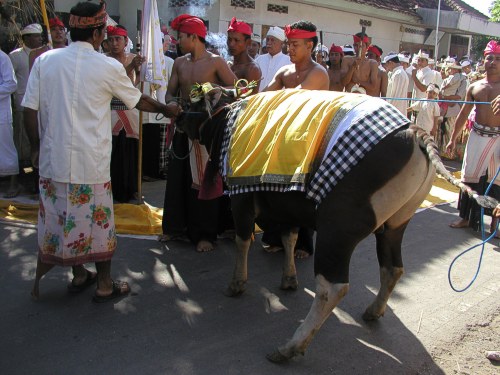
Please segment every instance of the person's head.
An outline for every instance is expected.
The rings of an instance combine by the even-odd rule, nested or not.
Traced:
[[[439,88],[437,85],[433,84],[429,84],[426,90],[426,95],[427,99],[434,99],[438,96],[439,92]]]
[[[42,27],[37,23],[28,25],[21,30],[21,37],[24,45],[28,48],[32,49],[36,48],[41,47],[43,42],[42,37]]]
[[[409,55],[408,55],[403,52],[402,51],[399,55],[398,53],[398,58],[401,65],[404,69],[406,69],[408,68],[410,64],[410,60]]]
[[[334,44],[330,47],[329,56],[329,60],[331,65],[333,66],[333,65],[337,66],[341,64],[344,54],[343,50],[341,46],[337,46]]]
[[[462,67],[462,72],[466,74],[469,74],[472,70],[471,62],[468,60],[464,60],[460,62],[460,66]]]
[[[273,56],[281,52],[285,39],[285,35],[284,30],[278,27],[273,26],[269,30],[266,36],[266,52]]]
[[[118,55],[124,53],[126,47],[128,42],[128,35],[127,31],[124,26],[120,25],[110,26],[106,27],[107,35],[107,39],[111,54]]]
[[[448,76],[451,76],[461,72],[461,66],[456,62],[455,58],[451,57],[449,57],[445,60],[444,65],[446,68],[446,72]]]
[[[288,41],[288,50],[291,62],[295,63],[311,58],[312,52],[315,49],[318,42],[318,38],[316,34],[316,26],[308,21],[299,21],[285,27],[285,34]]]
[[[238,56],[246,52],[251,43],[252,29],[247,23],[240,21],[233,17],[230,23],[227,31],[228,35],[227,40],[228,51],[231,56]]]
[[[354,51],[356,56],[365,56],[369,45],[370,45],[370,41],[368,36],[364,33],[358,33],[354,35],[353,36],[353,41]]]
[[[416,55],[417,59],[417,67],[418,69],[422,69],[428,66],[429,56],[428,54],[420,50],[418,54]]]
[[[91,43],[95,50],[98,50],[104,38],[105,34],[104,30],[108,16],[106,12],[105,3],[97,4],[89,2],[81,2],[70,9],[70,18],[69,22],[71,41],[76,42],[81,41]]]
[[[396,67],[400,66],[400,60],[398,55],[394,52],[391,52],[386,56],[383,58],[384,68],[388,71],[392,72]]]
[[[163,38],[162,49],[164,53],[168,51],[170,48],[171,42],[172,44],[172,39],[170,35],[168,34],[163,34]]]
[[[186,14],[182,14],[174,19],[171,24],[171,28],[178,31],[178,45],[182,54],[191,53],[198,45],[202,44],[204,47],[206,43],[205,39],[207,34],[207,30],[203,20],[197,17]]]
[[[381,62],[381,58],[383,51],[381,48],[375,45],[370,45],[367,50],[366,56],[369,60],[370,59],[377,61],[379,63]]]
[[[498,75],[500,72],[500,45],[497,41],[491,40],[487,45],[484,51],[484,67],[487,75],[491,75],[493,74]]]
[[[57,17],[49,20],[49,24],[52,42],[53,42],[54,46],[58,46],[65,45],[66,43],[66,31],[64,23],[58,18]]]
[[[250,45],[248,46],[247,50],[249,54],[252,58],[254,58],[259,54],[260,50],[261,43],[261,39],[260,35],[256,34],[252,34]]]
[[[355,54],[354,48],[350,45],[349,44],[345,44],[343,47],[343,50],[344,56],[354,56]]]

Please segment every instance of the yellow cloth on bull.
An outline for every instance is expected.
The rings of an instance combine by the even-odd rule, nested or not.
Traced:
[[[226,178],[230,185],[243,185],[265,183],[282,183],[303,182],[319,163],[322,157],[320,150],[325,146],[332,133],[332,129],[338,121],[333,121],[335,116],[344,105],[352,106],[353,97],[340,92],[293,89],[263,93],[250,97],[244,109],[237,118],[231,139],[229,157],[229,164]]]

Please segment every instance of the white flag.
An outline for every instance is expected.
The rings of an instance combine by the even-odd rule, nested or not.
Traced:
[[[145,58],[146,62],[141,68],[141,81],[147,81],[157,88],[167,86],[167,72],[163,50],[162,35],[156,0],[144,0],[143,11],[143,16],[141,32],[142,38],[142,53]]]

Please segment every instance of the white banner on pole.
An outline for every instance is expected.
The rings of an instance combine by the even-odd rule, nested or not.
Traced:
[[[163,50],[162,35],[160,27],[160,21],[158,15],[157,0],[144,0],[143,11],[143,16],[141,32],[142,38],[142,43],[141,50],[147,62],[142,65],[140,77],[142,82],[149,82],[158,89],[158,88],[167,86],[167,72]]]

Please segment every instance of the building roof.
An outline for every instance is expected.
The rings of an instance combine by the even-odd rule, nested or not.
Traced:
[[[403,13],[415,16],[418,16],[416,10],[417,8],[438,9],[438,0],[409,0],[405,1],[383,0],[348,0],[356,3]],[[446,11],[456,11],[474,16],[488,21],[489,17],[460,0],[443,0],[441,3],[441,10]]]

